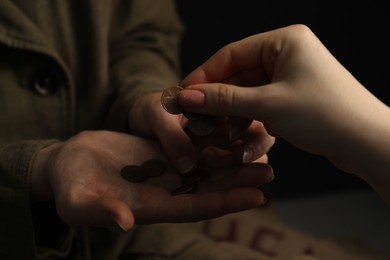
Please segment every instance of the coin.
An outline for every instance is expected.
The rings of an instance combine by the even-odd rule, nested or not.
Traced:
[[[201,120],[209,116],[202,114],[192,113],[190,112],[184,111],[182,112],[185,117],[189,120],[192,121],[196,121]]]
[[[159,176],[165,172],[168,167],[167,163],[165,161],[155,158],[157,159],[150,159],[145,161],[140,165],[127,165],[122,168],[120,172],[121,176],[128,181],[137,183],[145,181],[150,177],[154,177]],[[195,192],[198,186],[198,183],[203,179],[207,172],[204,168],[198,166],[196,169],[189,174],[183,176],[178,173],[182,178],[181,185],[172,191],[171,190],[171,195],[177,195]]]
[[[172,114],[181,114],[183,111],[178,102],[178,97],[179,93],[183,90],[183,88],[179,86],[173,86],[164,90],[161,97],[161,103],[164,109],[168,112]]]
[[[166,163],[162,160],[158,159],[151,159],[142,163],[141,166],[142,167],[144,168],[148,177],[155,177],[159,176],[165,172],[167,168],[167,167]]]
[[[201,168],[197,168],[196,170],[190,173],[183,176],[182,181],[183,184],[186,185],[194,183],[196,183],[202,180],[206,174],[205,170],[204,170]]]
[[[180,186],[171,192],[171,195],[178,195],[183,194],[190,193],[196,190],[198,184],[196,183],[192,183],[190,184],[184,184]]]
[[[145,171],[145,169],[140,166],[134,165],[127,165],[122,168],[120,173],[123,178],[130,182],[141,182],[147,179],[148,176],[147,175]]]
[[[206,136],[212,133],[216,127],[217,123],[216,119],[215,117],[207,116],[200,120],[189,120],[187,127],[191,130],[192,133],[198,136]]]
[[[184,89],[179,86],[171,86],[173,87],[166,88],[163,92],[161,96],[161,103],[164,109],[168,112],[172,114],[182,114],[189,120],[188,127],[192,133],[198,136],[207,136],[213,132],[217,124],[216,118],[211,116],[200,114],[188,112],[181,107],[178,102],[178,97],[179,93]]]

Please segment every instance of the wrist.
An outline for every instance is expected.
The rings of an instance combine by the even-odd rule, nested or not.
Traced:
[[[349,146],[350,153],[346,156],[350,172],[354,173],[369,184],[373,188],[383,197],[388,201],[390,200],[390,192],[388,188],[390,185],[390,176],[389,172],[390,166],[390,109],[384,104],[378,102],[378,103],[372,105],[371,109],[367,115],[366,120],[359,120],[360,127],[355,127],[356,131],[354,136],[358,138],[350,138],[351,142]]]
[[[144,135],[148,135],[152,134],[153,125],[161,116],[157,111],[163,111],[161,104],[161,92],[151,92],[139,97],[129,109],[128,114],[128,122],[130,133],[134,134],[138,134],[142,133]],[[146,117],[148,120],[144,121]]]
[[[60,144],[59,142],[45,147],[37,151],[34,155],[32,159],[32,163],[30,179],[31,194],[32,202],[48,201],[53,199],[53,194],[49,180],[49,175],[53,168],[53,159],[58,148]]]

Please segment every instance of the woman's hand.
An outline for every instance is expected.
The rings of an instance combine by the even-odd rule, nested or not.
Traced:
[[[308,152],[325,156],[345,171],[357,170],[351,168],[351,162],[345,162],[344,159],[354,160],[349,156],[355,154],[356,144],[352,142],[362,138],[362,126],[376,126],[380,121],[387,120],[388,110],[383,104],[363,87],[330,53],[314,34],[305,25],[295,25],[252,36],[224,47],[184,79],[183,84],[186,88],[179,96],[180,105],[191,112],[218,115],[238,116],[254,119],[263,122],[268,132],[274,136],[282,138]],[[366,134],[375,135],[376,129],[365,128]]]
[[[342,66],[313,33],[309,28],[303,25],[293,25],[271,31],[258,34],[225,46],[203,64],[188,75],[181,84],[185,89],[179,94],[179,104],[189,112],[225,116],[232,116],[248,118],[263,122],[268,132],[274,136],[279,137],[308,152],[325,156],[337,167],[344,171],[354,173],[364,179],[389,201],[390,195],[389,189],[390,179],[388,172],[390,159],[390,109],[373,95],[352,75]]]

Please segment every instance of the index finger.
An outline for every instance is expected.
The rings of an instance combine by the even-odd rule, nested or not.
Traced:
[[[182,85],[183,87],[194,84],[220,82],[245,86],[252,86],[262,84],[269,82],[269,77],[267,71],[272,71],[273,64],[268,61],[274,60],[269,57],[274,52],[268,50],[273,44],[273,38],[270,31],[245,38],[241,40],[227,45],[222,48],[213,55],[205,62],[193,71],[183,80]],[[268,41],[264,41],[266,37]]]

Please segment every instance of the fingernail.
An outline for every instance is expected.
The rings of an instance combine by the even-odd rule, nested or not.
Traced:
[[[273,181],[275,177],[273,169],[271,167],[271,172],[269,174],[269,181],[268,179],[269,182]]]
[[[124,231],[127,232],[127,229],[118,221],[117,223],[120,228]]]
[[[243,158],[243,163],[248,163],[252,161],[253,153],[253,149],[252,151],[251,147],[247,146],[249,147],[245,147],[244,150],[242,160]]]
[[[205,95],[202,91],[189,89],[187,90],[185,89],[180,92],[179,97],[179,103],[182,107],[190,109],[196,109],[201,108],[204,106],[205,102]]]
[[[216,156],[216,155],[213,149],[209,147],[208,147],[204,149],[203,149],[200,154],[201,158],[208,158],[212,157],[211,158]]]
[[[123,231],[126,232],[127,232],[127,230],[120,222],[117,218],[113,216],[112,218],[116,225],[116,230],[123,232]]]
[[[268,205],[268,201],[267,197],[264,197],[262,206],[267,206]]]
[[[196,163],[187,156],[181,156],[177,161],[177,165],[179,172],[184,174],[189,172],[194,168],[195,164]]]

